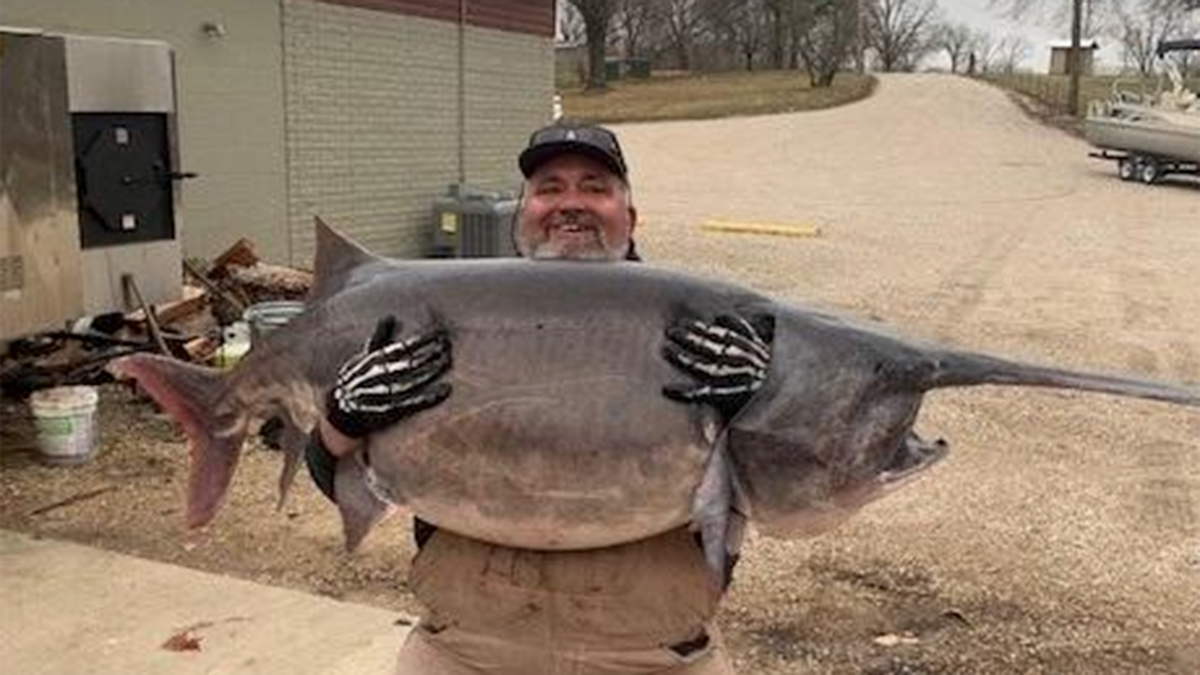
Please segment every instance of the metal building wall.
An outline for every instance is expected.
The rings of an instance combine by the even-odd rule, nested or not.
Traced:
[[[288,252],[285,185],[282,44],[279,0],[2,0],[0,22],[58,32],[167,41],[175,51],[181,168],[201,174],[182,186],[179,212],[183,246],[187,255],[213,256],[244,235],[253,239],[265,257],[286,261]]]
[[[65,316],[79,315],[83,310],[80,242],[77,232],[70,129],[67,119],[68,94],[63,43],[30,36],[0,34],[0,86],[8,95],[0,97],[0,340],[52,327]]]

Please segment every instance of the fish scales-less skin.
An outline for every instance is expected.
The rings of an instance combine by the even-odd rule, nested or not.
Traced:
[[[428,320],[450,331],[454,364],[445,379],[454,389],[448,400],[371,439],[368,460],[376,476],[391,490],[391,497],[439,526],[506,545],[542,549],[573,549],[606,546],[651,536],[690,522],[691,500],[712,451],[702,432],[703,410],[668,400],[660,394],[662,386],[681,377],[660,356],[663,325],[689,300],[657,273],[615,273],[611,266],[550,263],[517,266],[512,274],[496,272],[512,264],[451,266],[451,273],[414,286],[411,279],[384,295],[397,298],[397,317],[407,325],[414,319],[398,312],[404,299],[418,296],[435,309]],[[710,297],[718,310],[759,298],[747,294],[717,295]],[[550,308],[528,319],[531,306]]]
[[[749,514],[759,529],[770,534],[792,537],[815,535],[837,525],[865,503],[878,496],[876,479],[898,456],[910,451],[904,443],[915,422],[925,389],[919,385],[921,375],[934,367],[935,356],[881,333],[862,331],[833,317],[784,309],[777,318],[772,370],[754,402],[729,427],[730,458]],[[776,364],[785,364],[792,373],[805,372],[805,378],[776,373]]]
[[[216,514],[252,420],[282,414],[289,459],[280,483],[285,487],[296,467],[303,440],[320,417],[319,405],[342,363],[359,351],[381,317],[392,313],[403,325],[402,337],[438,327],[449,332],[454,363],[445,378],[454,388],[447,400],[367,439],[367,449],[339,461],[335,483],[348,544],[357,544],[373,524],[400,505],[436,524],[484,541],[538,549],[590,548],[634,541],[690,521],[703,533],[709,562],[719,574],[726,535],[743,514],[765,533],[792,538],[819,533],[929,468],[946,454],[945,444],[924,442],[911,433],[924,393],[940,387],[994,384],[1078,389],[1200,406],[1200,393],[1178,386],[1039,367],[915,342],[841,318],[769,300],[745,289],[639,265],[540,261],[384,261],[320,225],[314,289],[307,311],[260,343],[229,375],[154,355],[135,355],[112,362],[113,373],[134,377],[183,425],[192,441],[188,523],[202,526]],[[680,319],[727,314],[775,316],[775,336],[768,378],[755,396],[720,433],[712,431],[716,413],[706,407],[680,404],[662,397],[662,386],[683,378],[662,359],[663,329]]]

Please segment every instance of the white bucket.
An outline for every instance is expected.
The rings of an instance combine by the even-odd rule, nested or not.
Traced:
[[[36,432],[36,441],[43,461],[56,465],[72,465],[88,461],[94,453],[94,415],[98,401],[98,394],[93,386],[65,386],[35,391],[29,399]]]
[[[236,365],[248,352],[251,346],[250,325],[244,321],[237,321],[223,329],[222,342],[214,354],[214,365],[221,369],[229,369]]]

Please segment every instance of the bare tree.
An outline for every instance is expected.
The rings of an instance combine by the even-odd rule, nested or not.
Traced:
[[[786,64],[786,58],[792,47],[789,37],[795,30],[798,6],[804,0],[764,0],[763,7],[766,13],[768,44],[768,52],[770,67],[777,69],[783,69]]]
[[[990,33],[977,33],[972,42],[971,53],[975,61],[975,66],[980,74],[987,74],[997,70],[998,55],[1002,47],[1002,42],[996,40]]]
[[[557,38],[564,43],[573,45],[582,43],[586,33],[586,27],[582,16],[574,5],[564,0],[558,0],[557,5]]]
[[[975,37],[974,32],[968,25],[960,23],[956,24],[947,23],[940,26],[934,33],[933,41],[935,46],[945,52],[950,61],[950,68],[952,73],[958,73],[960,66],[967,67],[963,61],[967,56]]]
[[[1156,11],[1176,11],[1187,12],[1200,10],[1200,0],[1154,0],[1151,4]]]
[[[588,50],[589,71],[586,86],[587,91],[607,88],[605,68],[606,47],[610,21],[613,13],[614,5],[613,0],[570,0],[582,17],[585,24]]]
[[[931,49],[931,38],[938,19],[936,0],[870,0],[865,8],[869,43],[876,53],[881,68],[886,72],[904,69],[912,69]]]
[[[995,52],[995,68],[1006,74],[1012,74],[1018,70],[1020,65],[1029,55],[1031,48],[1029,42],[1024,38],[1013,34],[1002,39],[997,45]]]
[[[623,46],[623,52],[627,58],[644,56],[649,36],[659,18],[657,10],[659,4],[653,0],[617,0],[614,21],[618,40]]]
[[[831,85],[837,72],[847,61],[855,41],[857,14],[855,10],[855,3],[844,0],[803,0],[796,5],[795,25],[796,33],[796,48],[807,70],[813,87],[827,87]]]
[[[765,0],[706,0],[703,4],[703,14],[714,35],[727,44],[741,58],[744,69],[751,72],[754,68],[755,57],[763,48],[768,39],[770,28],[770,15],[765,6]]]
[[[672,49],[675,54],[678,67],[684,70],[690,69],[693,43],[701,24],[701,13],[698,0],[663,0],[661,3],[666,33]]]
[[[1141,75],[1150,75],[1155,59],[1155,50],[1159,41],[1171,37],[1181,25],[1182,14],[1177,8],[1171,7],[1159,9],[1154,1],[1141,2],[1136,8],[1120,8],[1117,13],[1118,21],[1117,36],[1120,40],[1125,66],[1136,69]]]

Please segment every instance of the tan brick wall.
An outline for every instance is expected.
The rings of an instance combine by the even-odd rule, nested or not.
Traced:
[[[293,237],[293,261],[305,264],[311,257],[313,215],[319,215],[376,252],[399,256],[419,256],[429,251],[433,200],[459,179],[458,27],[450,23],[304,0],[283,0],[290,208],[289,221]],[[466,91],[465,182],[490,189],[517,187],[519,177],[514,158],[532,130],[550,118],[553,77],[552,41],[547,38],[469,27],[465,31]]]
[[[0,0],[0,23],[50,31],[166,41],[175,49],[181,167],[199,173],[201,177],[184,183],[180,208],[183,245],[187,255],[212,256],[243,235],[254,240],[265,257],[276,260],[288,259],[286,216],[281,38],[279,0]],[[200,26],[207,21],[221,22],[227,29],[227,36],[216,40],[204,37]]]
[[[517,188],[520,177],[515,158],[527,142],[530,133],[551,120],[554,88],[554,63],[552,40],[484,29],[469,30],[467,43],[466,168],[468,182],[490,188]]]

